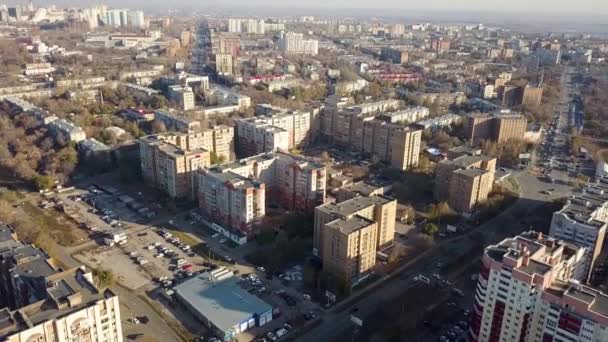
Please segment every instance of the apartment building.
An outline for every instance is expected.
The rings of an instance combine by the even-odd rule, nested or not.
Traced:
[[[512,139],[522,140],[527,128],[527,120],[523,115],[519,114],[504,113],[488,114],[473,113],[465,116],[465,134],[468,140],[473,144],[477,144],[484,140],[490,140],[499,143],[504,143]]]
[[[372,120],[375,114],[383,112],[389,112],[398,109],[400,105],[399,100],[386,100],[382,101],[361,104],[354,106],[346,107],[340,110],[332,110],[327,114],[330,118],[328,121],[328,127],[326,131],[330,132],[330,139],[333,143],[344,146],[355,146],[352,150],[361,151],[361,143],[364,121]]]
[[[210,152],[194,145],[189,150],[190,140],[187,136],[179,135],[163,134],[165,135],[151,135],[139,139],[140,159],[143,179],[147,184],[156,188],[162,191],[173,198],[196,198],[196,171],[210,165]]]
[[[347,219],[339,218],[324,225],[322,233],[323,237],[322,255],[323,269],[325,271],[349,285],[353,285],[364,279],[373,272],[374,267],[376,263],[376,244],[378,231],[376,222],[361,216],[356,215]]]
[[[524,87],[522,97],[522,104],[525,106],[538,106],[542,103],[543,87],[541,86],[534,86],[529,84]]]
[[[317,116],[317,111],[312,110],[310,111],[284,111],[267,115],[263,115],[252,118],[235,120],[237,135],[237,149],[241,156],[250,156],[266,152],[270,152],[280,150],[287,151],[294,148],[298,148],[312,140],[313,132],[312,127],[314,127]]]
[[[281,36],[278,42],[279,50],[284,52],[297,54],[301,54],[318,55],[318,40],[309,40],[305,39],[302,33],[287,32]]]
[[[49,342],[64,342],[85,340],[95,342],[107,341],[112,342],[119,342],[123,341],[119,301],[118,296],[109,290],[101,291],[95,287],[92,274],[79,268],[58,273],[45,277],[45,298],[12,312],[6,309],[0,310],[0,335],[8,342],[28,342],[32,341]]]
[[[493,185],[496,166],[496,158],[481,156],[474,156],[465,155],[452,159],[446,159],[441,161],[437,164],[437,168],[435,182],[435,196],[438,201],[447,201],[451,208],[459,212],[471,212],[480,204],[486,201]]]
[[[94,285],[92,273],[82,267],[63,270],[57,267],[44,251],[19,241],[9,225],[2,225],[0,229],[0,307],[0,335],[5,342],[29,342],[33,341],[52,342],[66,342],[84,339],[94,342],[108,341],[113,342],[122,342],[123,338],[118,297],[109,290],[102,291]]]
[[[77,143],[81,141],[86,139],[86,133],[83,129],[76,125],[63,119],[58,119],[52,121],[48,126],[49,130],[55,135],[61,135],[67,139],[67,141],[72,142],[72,141]]]
[[[190,119],[182,116],[179,116],[177,112],[165,110],[156,110],[154,113],[154,121],[163,123],[167,130],[174,130],[180,132],[192,133],[197,132],[201,130],[201,125],[199,121]]]
[[[570,242],[584,249],[585,256],[583,265],[585,271],[583,276],[577,279],[584,282],[588,281],[588,279],[595,265],[597,259],[602,250],[608,224],[608,179],[600,178],[594,183],[590,184],[583,189],[582,193],[574,196],[570,196],[563,208],[553,214],[550,231],[550,236]]]
[[[389,197],[382,195],[376,195],[372,196],[357,196],[339,203],[329,203],[315,208],[314,215],[314,230],[313,253],[324,260],[324,246],[326,246],[325,235],[324,231],[328,223],[339,219],[347,221],[357,216],[376,222],[376,249],[379,250],[391,244],[394,238],[397,201]]]
[[[482,257],[482,268],[479,275],[474,304],[470,320],[469,341],[481,342],[500,341],[544,342],[549,341],[604,341],[608,339],[608,296],[598,290],[581,285],[578,281],[572,279],[579,273],[582,254],[578,246],[535,232],[529,231],[486,248]]]
[[[405,127],[399,125],[387,123],[379,120],[365,120],[363,123],[363,130],[361,139],[353,140],[352,143],[353,148],[358,148],[364,156],[369,156],[373,159],[381,160],[390,163],[391,167],[397,168],[401,170],[407,170],[418,165],[422,134],[421,130]],[[358,131],[355,129],[353,136],[359,136]]]
[[[420,106],[415,106],[393,112],[384,113],[378,116],[378,119],[383,120],[390,123],[403,123],[407,124],[416,122],[428,117],[431,114],[428,108]]]
[[[230,54],[223,53],[219,53],[215,55],[215,68],[217,73],[221,75],[230,75],[234,74],[234,57]]]
[[[191,150],[202,149],[214,154],[218,159],[222,159],[224,162],[231,161],[234,157],[234,128],[226,125],[220,125],[213,128],[209,128],[196,133],[173,133],[173,132],[158,134],[157,136],[161,138],[164,142],[177,146],[182,149],[187,150]]]
[[[231,228],[249,237],[253,235],[253,224],[265,216],[265,184],[240,175],[220,167],[201,170],[198,175],[199,180],[197,193],[200,210],[206,218],[222,226]]]
[[[174,101],[179,108],[180,109],[185,111],[190,110],[195,108],[195,96],[193,91],[191,87],[178,85],[168,86],[168,93],[170,101]]]
[[[207,193],[215,191],[211,188],[216,181],[207,181],[205,178],[221,174],[228,174],[227,178],[238,180],[248,179],[254,183],[245,183],[248,189],[255,185],[260,188],[263,184],[263,193],[266,197],[265,202],[256,201],[261,205],[266,202],[275,204],[289,210],[308,212],[312,212],[316,206],[323,204],[326,200],[325,188],[326,184],[326,171],[325,167],[309,160],[282,152],[273,152],[259,155],[229,163],[215,166],[209,170],[202,170],[198,175],[198,186],[199,199]],[[214,216],[206,216],[213,219],[225,218],[216,223],[226,225],[233,229],[241,229],[246,226],[246,233],[250,236],[250,221],[234,221],[224,219],[231,217],[252,217],[257,218],[265,216],[263,211],[255,215],[245,213],[253,211],[253,207],[236,206],[230,206],[230,210],[239,210],[239,213],[232,214],[225,212],[219,213]],[[203,214],[212,213],[215,207],[211,201],[199,201]],[[257,195],[263,195],[259,191]]]
[[[396,64],[403,64],[408,63],[409,59],[409,53],[407,49],[398,48],[390,47],[385,47],[381,49],[381,59]]]

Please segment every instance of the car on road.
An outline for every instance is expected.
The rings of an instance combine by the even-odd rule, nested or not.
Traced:
[[[280,338],[286,334],[287,334],[288,331],[284,328],[280,328],[282,329],[278,329],[275,333],[278,339],[279,338]]]
[[[261,272],[266,272],[266,269],[264,267],[260,266],[256,268],[258,269],[257,270]]]
[[[277,336],[272,332],[268,332],[266,336],[270,339],[270,340],[275,341],[277,340]]]
[[[311,300],[311,296],[307,294],[303,294],[303,298],[306,300],[310,301]]]

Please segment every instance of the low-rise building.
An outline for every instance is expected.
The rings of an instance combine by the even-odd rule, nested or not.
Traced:
[[[54,67],[49,63],[34,63],[32,64],[27,64],[26,63],[24,72],[25,76],[40,76],[50,74],[52,73],[57,69]]]
[[[441,128],[448,127],[454,124],[458,123],[462,121],[462,116],[460,115],[450,113],[441,116],[427,119],[416,122],[416,124],[424,129],[436,130]]]
[[[74,124],[63,119],[58,119],[51,122],[48,126],[50,131],[55,135],[61,135],[71,142],[79,142],[86,139],[86,134],[84,130],[78,126]]]
[[[143,98],[149,98],[155,95],[161,94],[160,93],[160,92],[154,89],[146,87],[131,83],[125,83],[124,86],[127,91],[135,96]]]
[[[156,110],[154,113],[154,121],[162,122],[167,130],[173,130],[181,132],[191,133],[200,131],[201,126],[199,121],[190,119],[179,115],[175,112],[170,111],[166,110]]]
[[[420,106],[411,107],[393,112],[389,112],[381,114],[377,118],[384,121],[391,123],[403,123],[407,124],[416,122],[425,118],[429,116],[430,112],[428,108]]]
[[[264,301],[240,287],[231,270],[221,267],[215,270],[198,275],[182,283],[174,288],[177,299],[201,322],[223,341],[231,341],[236,339],[236,335],[252,328],[264,326],[272,321],[272,307]]]

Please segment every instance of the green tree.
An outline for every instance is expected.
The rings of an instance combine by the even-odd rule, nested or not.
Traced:
[[[451,214],[451,209],[447,203],[448,202],[440,202],[438,203],[429,205],[428,214],[429,220],[433,221],[434,222],[440,222],[440,220]]]
[[[101,269],[94,269],[93,271],[93,275],[96,286],[103,289],[109,287],[113,285],[115,280],[115,276],[111,270]]]
[[[34,176],[33,181],[38,190],[46,190],[50,189],[53,185],[54,181],[53,177],[46,175],[40,175],[38,174]]]
[[[429,236],[434,236],[439,232],[439,228],[437,224],[428,222],[424,225],[422,229],[423,233]]]

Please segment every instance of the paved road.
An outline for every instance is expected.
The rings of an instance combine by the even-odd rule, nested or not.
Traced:
[[[350,308],[358,308],[356,315],[365,321],[365,317],[373,314],[377,307],[383,303],[397,298],[414,285],[412,278],[416,275],[422,273],[428,273],[428,267],[442,260],[441,248],[449,249],[460,248],[474,243],[470,237],[475,231],[481,233],[485,241],[497,242],[512,234],[509,228],[510,224],[519,229],[516,223],[520,217],[532,212],[548,200],[547,196],[539,193],[549,185],[540,181],[537,177],[525,172],[513,174],[520,184],[522,191],[519,199],[510,207],[497,216],[471,231],[466,235],[443,241],[436,247],[426,252],[412,265],[405,265],[375,288],[369,291],[370,293],[358,300],[349,304],[346,310],[339,312],[329,311],[324,317],[323,323],[316,328],[300,337],[297,341],[329,341],[349,330],[354,329],[353,323],[350,322]],[[567,192],[566,187],[558,192]],[[472,264],[478,260],[472,260]]]

